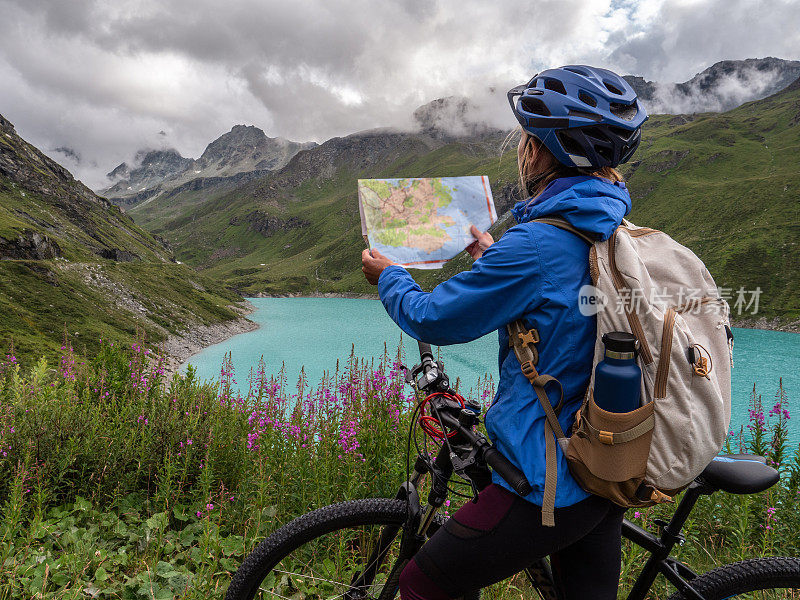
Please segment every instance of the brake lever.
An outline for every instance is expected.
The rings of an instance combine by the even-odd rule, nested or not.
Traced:
[[[466,459],[461,459],[452,449],[450,455],[450,459],[453,466],[453,471],[461,478],[470,484],[473,495],[472,501],[477,503],[478,497],[478,489],[472,477],[467,473],[467,469],[476,465],[477,461],[477,449],[473,448],[470,452]]]
[[[412,375],[412,370],[405,366],[402,363],[399,367],[399,372],[403,373],[403,379],[405,383],[414,387],[414,381]]]

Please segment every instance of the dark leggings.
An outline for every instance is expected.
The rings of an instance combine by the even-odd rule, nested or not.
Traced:
[[[449,600],[505,579],[522,570],[535,560],[549,555],[555,578],[565,600],[588,598],[599,600],[614,600],[617,595],[621,558],[621,523],[625,510],[598,496],[592,496],[572,506],[555,509],[555,527],[544,527],[541,523],[541,508],[493,483],[479,494],[477,503],[468,502],[432,536],[403,571],[400,580],[400,591],[402,600]]]

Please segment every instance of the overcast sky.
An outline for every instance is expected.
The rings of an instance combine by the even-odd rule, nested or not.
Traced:
[[[56,158],[92,187],[102,187],[104,174],[142,148],[175,147],[185,156],[199,157],[206,144],[238,123],[259,125],[269,135],[318,141],[377,126],[408,124],[412,109],[436,97],[466,95],[485,99],[491,86],[503,92],[544,68],[572,63],[593,64],[663,82],[684,81],[718,60],[766,57],[800,59],[800,0],[653,0],[537,0],[518,2],[475,0],[227,0],[0,0],[0,112],[16,126],[18,133]],[[502,95],[496,94],[493,117],[511,127],[515,123]],[[63,145],[76,151],[79,162],[54,151]]]

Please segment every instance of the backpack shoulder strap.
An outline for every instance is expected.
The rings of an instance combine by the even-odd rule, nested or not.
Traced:
[[[535,345],[540,341],[537,329],[527,329],[522,320],[518,319],[508,325],[509,341],[521,366],[521,370],[533,387],[540,404],[546,416],[545,427],[545,453],[546,471],[542,507],[542,523],[546,526],[554,526],[554,509],[557,480],[557,461],[555,444],[557,440],[563,451],[566,452],[567,439],[564,434],[557,417],[563,402],[563,389],[559,381],[551,376],[539,373],[536,368],[538,361],[538,352]],[[576,228],[561,217],[541,217],[533,221],[551,225],[569,232],[579,237],[591,247],[596,242],[586,233]],[[551,403],[544,387],[551,383],[559,388],[560,398],[555,408]]]
[[[559,228],[574,234],[582,239],[591,246],[595,243],[595,240],[591,238],[588,234],[576,228],[564,219],[560,217],[540,217],[542,218],[533,219],[533,221],[552,225]]]
[[[566,452],[566,439],[557,417],[563,402],[563,388],[558,380],[548,375],[539,374],[536,368],[538,361],[538,353],[534,345],[540,341],[537,329],[527,329],[522,320],[518,319],[508,325],[509,341],[521,366],[522,372],[532,385],[546,417],[545,426],[545,453],[546,471],[542,507],[542,525],[547,526],[554,526],[554,509],[557,480],[557,461],[555,444],[557,439],[562,451]],[[550,383],[557,385],[560,395],[559,401],[554,408],[544,388]]]

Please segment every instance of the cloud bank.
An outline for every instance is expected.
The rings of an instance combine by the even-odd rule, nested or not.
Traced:
[[[492,124],[509,127],[515,123],[505,102],[504,91],[542,69],[568,63],[589,63],[657,81],[683,81],[717,60],[767,56],[800,59],[800,3],[793,1],[654,0],[640,3],[627,0],[543,0],[525,3],[472,0],[297,0],[293,1],[233,0],[224,4],[207,0],[69,0],[0,0],[0,112],[16,125],[19,133],[66,165],[91,186],[103,187],[105,173],[143,148],[176,148],[185,156],[199,156],[206,144],[238,123],[255,124],[272,136],[321,142],[331,137],[378,126],[409,126],[415,108],[439,96],[468,96]]]

